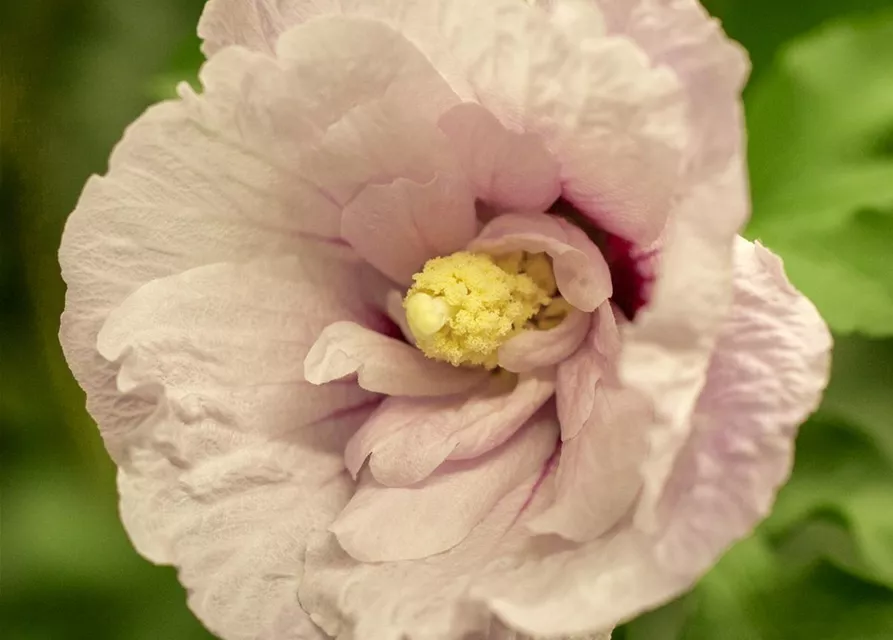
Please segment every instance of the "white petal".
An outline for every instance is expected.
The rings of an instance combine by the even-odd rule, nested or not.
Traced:
[[[449,550],[462,541],[504,495],[540,468],[551,455],[557,441],[557,429],[535,417],[530,424],[520,430],[503,445],[471,460],[446,462],[424,480],[409,487],[387,487],[380,484],[368,472],[362,477],[357,492],[331,527],[341,545],[352,557],[365,562],[375,562],[420,559]]]
[[[704,386],[692,414],[690,431],[654,511],[657,522],[652,531],[643,531],[631,522],[599,540],[574,548],[540,546],[527,564],[520,562],[479,592],[505,621],[532,634],[575,633],[624,619],[679,594],[709,568],[729,545],[747,534],[768,511],[777,490],[790,471],[792,447],[796,428],[817,405],[828,378],[830,334],[812,304],[789,285],[778,260],[763,248],[738,239],[735,249],[734,303],[722,329]]]
[[[559,364],[576,351],[588,333],[590,325],[590,315],[573,308],[559,325],[549,330],[533,330],[525,331],[507,341],[498,349],[498,362],[501,367],[512,372],[521,373]]]
[[[553,259],[553,268],[559,292],[574,307],[587,312],[593,311],[612,295],[612,283],[609,268],[599,249],[581,229],[562,218],[550,215],[509,213],[495,218],[486,225],[468,247],[470,251],[480,251],[498,255],[521,250],[532,253],[545,252]]]
[[[490,574],[502,571],[508,554],[530,537],[523,527],[514,526],[522,509],[536,509],[538,505],[528,504],[534,487],[540,485],[541,471],[517,484],[458,545],[446,552],[415,561],[372,563],[357,562],[340,547],[334,537],[320,536],[309,548],[306,577],[300,591],[301,603],[328,634],[370,640],[392,640],[428,637],[449,639],[490,637],[486,633],[492,629],[494,638],[505,638],[506,630],[494,620],[484,607],[469,598],[469,592],[473,585]],[[532,426],[546,431],[552,440],[557,436],[556,425],[552,419]],[[445,508],[452,510],[461,506],[445,504]]]
[[[348,438],[378,402],[377,397],[351,384],[319,388],[304,381],[300,366],[315,333],[335,314],[362,318],[363,300],[335,295],[338,285],[357,280],[343,264],[309,252],[300,258],[275,258],[247,264],[221,264],[202,267],[144,285],[111,314],[99,335],[98,348],[103,355],[120,362],[119,386],[122,392],[139,395],[155,409],[121,445],[127,454],[119,478],[122,517],[137,548],[154,561],[178,566],[182,583],[190,590],[190,607],[211,630],[228,640],[295,640],[315,637],[318,633],[294,598],[303,573],[303,549],[309,532],[326,528],[351,496],[352,484],[343,470],[341,452]],[[319,285],[323,277],[332,290]]]
[[[641,526],[650,526],[655,502],[691,429],[693,410],[706,378],[707,367],[721,327],[729,311],[732,295],[733,266],[732,259],[736,233],[749,210],[743,166],[736,157],[730,161],[726,170],[695,189],[674,211],[674,217],[662,252],[658,278],[650,302],[625,329],[619,369],[621,379],[625,385],[638,391],[654,405],[654,423],[649,429],[650,456],[643,471],[645,482],[637,519]]]
[[[467,391],[480,384],[487,375],[486,370],[461,368],[427,358],[416,348],[403,342],[350,322],[338,322],[325,327],[304,360],[304,372],[307,380],[314,384],[321,385],[356,374],[360,386],[370,391],[397,396],[432,396],[449,395]]]
[[[554,384],[551,373],[543,371],[524,375],[508,384],[504,377],[494,377],[480,384],[481,389],[465,394],[435,398],[387,397],[349,443],[345,451],[345,462],[348,469],[355,477],[368,457],[371,473],[377,481],[387,486],[408,486],[423,480],[446,460],[474,459],[501,445],[529,420],[552,395]]]
[[[405,39],[384,25],[335,17],[296,29],[279,43],[280,60],[241,48],[228,48],[206,64],[200,75],[206,92],[197,96],[184,87],[182,99],[153,107],[131,126],[111,157],[107,177],[90,179],[63,235],[59,261],[68,288],[60,338],[70,366],[87,395],[88,408],[101,427],[111,454],[119,460],[118,440],[133,430],[152,410],[152,405],[133,398],[122,399],[114,386],[115,369],[95,352],[95,338],[108,313],[141,284],[201,265],[230,260],[242,261],[265,255],[301,250],[305,236],[333,239],[340,235],[342,205],[330,195],[336,188],[360,191],[364,183],[326,182],[313,177],[307,156],[322,154],[330,140],[326,134],[357,106],[384,99],[411,100],[432,124],[457,98],[428,61]],[[344,41],[357,43],[345,49]]]
[[[717,19],[711,18],[699,0],[596,0],[604,15],[608,32],[622,34],[632,39],[655,63],[671,67],[687,91],[689,106],[688,114],[692,136],[687,161],[687,171],[690,179],[698,179],[715,170],[740,144],[741,117],[735,107],[747,79],[749,64],[747,54],[741,46],[727,38]],[[551,5],[559,7],[575,0],[551,0]],[[586,35],[578,31],[578,35],[585,41]]]
[[[474,186],[477,197],[496,209],[503,211],[545,211],[557,200],[561,192],[558,162],[548,149],[540,136],[530,133],[516,133],[505,128],[495,116],[479,105],[465,102],[442,115],[439,125],[447,135]]]
[[[655,65],[631,39],[606,35],[595,5],[575,10],[588,24],[595,24],[597,38],[582,44],[556,20],[549,20],[539,9],[517,0],[443,0],[438,2],[343,0],[339,2],[292,0],[273,10],[268,0],[260,0],[263,9],[229,0],[214,0],[205,11],[201,32],[211,50],[235,42],[266,50],[277,37],[277,30],[316,16],[338,14],[367,16],[392,26],[418,46],[463,99],[478,101],[510,129],[540,135],[561,166],[561,180],[570,200],[605,229],[646,246],[662,231],[684,162],[684,148],[689,136],[685,94],[675,74],[667,67]],[[270,30],[258,29],[258,24],[270,25]]]

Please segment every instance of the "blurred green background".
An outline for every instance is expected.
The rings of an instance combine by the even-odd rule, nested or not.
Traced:
[[[893,640],[893,232],[893,0],[715,0],[706,4],[751,52],[755,70],[746,94],[755,216],[748,232],[783,255],[793,281],[814,299],[838,336],[832,383],[821,411],[801,430],[793,479],[781,494],[772,516],[751,538],[735,547],[689,595],[616,631],[616,640]],[[193,79],[200,60],[194,30],[203,0],[30,0],[1,3],[0,28],[2,35],[2,219],[0,223],[0,417],[2,424],[2,576],[0,633],[4,639],[189,640],[209,637],[185,608],[185,596],[171,569],[150,566],[133,552],[117,518],[113,470],[61,356],[56,335],[63,294],[55,253],[63,224],[88,174],[104,171],[109,150],[127,124],[152,101],[171,92],[176,79]]]

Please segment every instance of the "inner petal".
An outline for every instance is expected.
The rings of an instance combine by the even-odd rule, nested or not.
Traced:
[[[585,312],[591,312],[612,295],[612,283],[609,267],[598,246],[574,222],[554,215],[531,213],[512,213],[499,216],[492,220],[469,245],[469,250],[486,252],[495,255],[505,255],[519,250],[531,253],[544,253],[549,256],[558,290],[563,298],[571,305]]]

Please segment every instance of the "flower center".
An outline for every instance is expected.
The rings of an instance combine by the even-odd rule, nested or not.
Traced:
[[[543,253],[533,254],[517,252],[497,257],[478,253],[458,252],[451,255],[428,260],[422,271],[413,276],[414,283],[404,299],[407,321],[419,348],[427,357],[448,362],[455,366],[474,365],[491,369],[497,367],[497,349],[511,337],[526,329],[548,329],[558,325],[571,309],[562,298],[556,297],[557,289],[550,258]]]

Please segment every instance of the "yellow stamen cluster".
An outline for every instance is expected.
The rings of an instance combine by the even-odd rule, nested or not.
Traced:
[[[421,272],[413,276],[414,283],[404,299],[407,321],[418,346],[428,357],[449,362],[454,365],[476,365],[494,369],[497,362],[497,349],[509,338],[528,327],[531,320],[535,328],[549,328],[558,324],[567,312],[557,308],[547,317],[539,317],[562,299],[552,299],[557,290],[550,260],[545,254],[527,254],[519,252],[497,258],[484,254],[459,252],[449,256],[436,258],[427,262]]]

